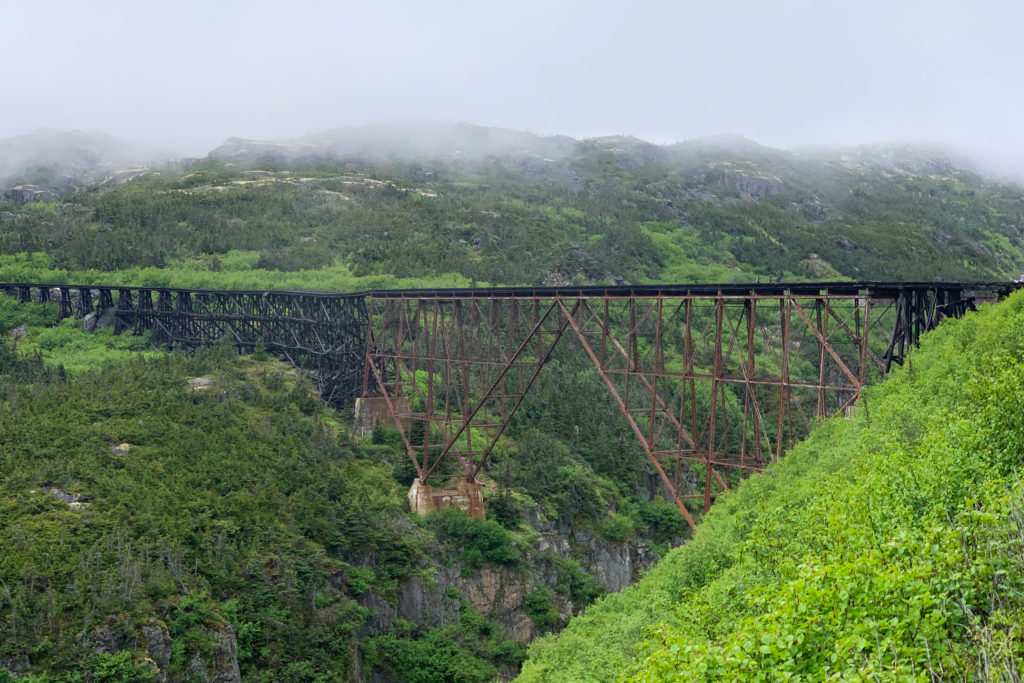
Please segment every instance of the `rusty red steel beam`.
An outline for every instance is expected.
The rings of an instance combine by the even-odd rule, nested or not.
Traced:
[[[415,451],[403,427],[391,397],[383,388],[385,386],[383,378],[375,364],[371,364],[371,369],[378,383],[382,390],[386,405],[393,421],[394,421],[409,455],[412,460],[421,481],[424,481],[425,477],[423,470],[415,455]]]
[[[459,429],[451,437],[443,450],[433,465],[428,469],[428,476],[436,467],[440,460],[467,429],[470,422],[484,405],[512,367],[515,360],[520,356],[542,327],[556,305],[552,304],[543,313],[517,348],[512,356],[475,405],[473,409],[465,416]],[[513,407],[513,412],[519,405],[543,366],[547,362],[551,352],[564,331],[564,324],[549,348],[546,356],[538,362],[531,378],[523,389],[523,394]],[[502,427],[491,442],[491,448],[504,430],[510,415],[502,423]],[[469,476],[470,480],[479,472],[482,462]],[[472,360],[468,363],[475,363],[478,361]]]
[[[570,312],[561,299],[556,299],[557,303],[576,335],[588,356],[594,364],[606,385],[634,433],[640,440],[657,472],[692,530],[696,531],[696,524],[680,497],[664,469],[653,454],[651,446],[647,443],[642,431],[632,416],[609,377],[602,371],[600,361],[588,342],[585,335]]]
[[[799,305],[794,300],[792,303],[793,308],[804,321],[808,327],[815,335],[819,342],[835,361],[841,370],[853,384],[858,392],[861,390],[861,386],[857,378],[846,365],[841,358],[835,351],[832,346]]]
[[[849,327],[848,323],[841,318],[835,311],[834,308],[829,308],[828,312],[834,320],[838,322],[841,327],[850,335],[851,339],[859,345],[861,343],[862,337]],[[884,370],[884,364],[877,354],[869,348],[865,347],[867,354],[880,370]],[[864,306],[869,307],[871,303],[866,299]],[[860,383],[863,384],[863,378],[859,378]]]
[[[669,417],[670,421],[679,429],[683,439],[691,446],[697,445],[692,435],[675,416],[646,378],[645,373],[663,377],[675,376],[662,373],[642,371],[636,368],[636,364],[610,330],[606,319],[600,322],[602,329],[602,344],[605,339],[609,340],[619,353],[632,367],[632,371],[628,368],[624,371],[610,369],[603,365],[605,371],[614,374],[636,374],[644,385],[656,399],[659,406]],[[598,318],[584,299],[584,306],[595,318]]]
[[[638,378],[650,393],[652,404],[649,428],[652,433],[647,443],[654,443],[653,430],[654,426],[653,405],[657,404],[663,413],[676,428],[681,439],[686,440],[690,447],[696,448],[696,441],[690,432],[673,413],[656,389],[656,378],[653,386],[646,375],[667,376],[646,370],[636,370],[636,350],[632,355],[626,350],[611,331],[607,305],[605,307],[605,317],[600,319],[584,299],[583,304],[594,320],[598,320],[602,334],[602,353],[604,353],[606,339],[611,342],[618,352],[627,362],[627,370],[611,370],[603,362],[598,370],[612,374],[619,374]],[[635,309],[631,306],[629,331],[635,344],[635,333],[639,324],[635,317]],[[729,486],[718,472],[709,467],[710,473],[722,488],[728,490]],[[630,408],[634,413],[645,412],[644,409]],[[656,348],[656,353],[661,352],[660,339]],[[649,309],[643,316],[642,320],[651,313]],[[661,320],[659,315],[658,324]]]
[[[519,394],[505,419],[501,423],[499,428],[484,456],[477,465],[474,470],[472,476],[475,477],[482,468],[490,454],[491,450],[506,428],[509,421],[518,409],[541,370],[548,361],[554,349],[567,327],[568,321],[562,324],[557,333],[555,338],[549,346],[542,362],[538,364],[535,370],[527,382],[521,394]]]

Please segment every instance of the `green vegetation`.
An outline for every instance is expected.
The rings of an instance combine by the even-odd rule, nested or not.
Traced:
[[[636,586],[598,601],[560,634],[534,642],[520,680],[901,680],[1019,680],[1024,660],[1024,490],[1018,477],[1024,458],[1024,294],[1019,293],[1006,302],[963,320],[947,322],[927,337],[907,366],[865,394],[855,419],[825,421],[781,461],[717,502],[691,541],[672,552]]]
[[[264,364],[246,368],[213,353],[190,359],[176,356],[137,361],[65,382],[40,377],[15,389],[5,388],[8,399],[0,416],[3,456],[2,544],[8,550],[0,561],[0,575],[7,590],[0,623],[0,656],[33,653],[33,664],[49,671],[74,670],[89,657],[91,638],[134,649],[132,631],[156,618],[175,641],[169,669],[183,675],[194,652],[211,653],[215,637],[229,617],[239,633],[239,660],[251,681],[280,662],[310,662],[317,670],[341,676],[350,664],[354,635],[365,615],[352,599],[330,587],[352,567],[345,559],[368,552],[390,558],[372,584],[383,593],[393,589],[395,580],[416,572],[414,564],[423,553],[416,538],[393,528],[390,522],[401,500],[387,468],[368,462],[347,439],[333,436],[315,411],[306,415],[293,372]],[[204,395],[188,389],[184,378],[202,374],[213,376],[217,389]],[[56,497],[56,489],[83,501],[77,508]]]
[[[466,572],[472,572],[480,568],[485,562],[501,565],[517,566],[522,564],[522,554],[516,546],[511,534],[500,524],[492,520],[471,518],[464,511],[457,509],[448,509],[431,513],[426,520],[427,526],[433,530],[441,540],[448,541],[458,553],[457,560],[462,563]]]
[[[512,157],[460,164],[441,159],[375,161],[347,158],[289,165],[208,159],[143,175],[117,187],[84,190],[53,203],[0,204],[11,215],[0,232],[0,254],[46,254],[53,279],[236,288],[296,288],[345,290],[428,284],[538,284],[542,282],[749,281],[755,278],[952,279],[1000,279],[1018,277],[1024,269],[1024,190],[988,181],[921,150],[861,150],[854,154],[793,154],[742,143],[704,148],[697,144],[658,148],[627,140],[597,140],[577,143],[538,171]],[[7,261],[0,269],[0,281],[18,280],[19,269]]]
[[[470,606],[463,605],[457,624],[434,629],[420,635],[415,628],[398,628],[394,634],[369,638],[362,644],[364,664],[387,672],[411,683],[432,683],[436,681],[454,681],[470,683],[494,680],[501,671],[515,670],[521,663],[526,651],[521,644],[500,638],[497,629]]]
[[[26,305],[0,295],[0,664],[26,683],[148,680],[158,668],[172,680],[192,680],[226,660],[223,643],[235,642],[243,680],[334,681],[377,672],[411,681],[480,681],[514,675],[526,653],[501,620],[467,595],[483,575],[519,590],[518,625],[539,634],[559,630],[573,612],[569,630],[533,645],[524,679],[676,678],[765,679],[978,677],[1020,666],[1021,489],[1015,478],[1020,456],[1022,298],[940,330],[894,379],[868,393],[855,420],[824,423],[783,462],[716,504],[693,539],[662,562],[635,589],[608,597],[587,555],[599,544],[640,544],[661,557],[690,534],[679,511],[661,499],[643,452],[585,357],[566,343],[557,348],[496,447],[486,473],[487,521],[450,511],[419,519],[409,515],[403,495],[414,474],[395,430],[379,427],[365,440],[347,434],[348,414],[316,404],[307,381],[260,350],[246,358],[220,347],[189,356],[149,348],[148,338],[82,332],[80,320],[53,325],[55,305]],[[1008,279],[1024,273],[1024,189],[994,183],[918,154],[791,155],[750,144],[651,148],[627,138],[576,142],[552,158],[337,160],[282,164],[209,159],[166,168],[111,188],[83,190],[50,203],[0,203],[0,282],[57,282],[239,289],[359,290],[404,287],[824,279]],[[678,363],[681,341],[668,336],[669,364]],[[190,391],[188,378],[210,377],[209,390]],[[440,610],[408,608],[422,598]]]
[[[174,680],[188,680],[195,660],[215,667],[224,639],[237,641],[237,662],[245,680],[343,680],[353,675],[358,652],[364,669],[397,672],[409,680],[487,680],[516,672],[526,650],[449,586],[445,597],[455,605],[454,620],[434,626],[396,618],[381,624],[367,605],[395,604],[405,585],[435,586],[437,567],[455,566],[467,581],[485,566],[527,577],[537,563],[554,567],[551,589],[540,587],[523,601],[541,632],[560,625],[554,598],[579,611],[604,591],[575,559],[533,550],[534,532],[511,513],[502,524],[447,510],[422,519],[411,517],[404,502],[406,460],[396,444],[394,430],[378,429],[363,443],[345,433],[348,418],[310,399],[311,386],[291,368],[256,354],[239,359],[229,347],[214,346],[193,356],[145,349],[146,339],[83,331],[78,320],[47,328],[52,305],[20,304],[0,295],[0,529],[0,543],[9,550],[0,559],[0,661],[21,662],[33,673],[16,679],[30,682],[143,680],[155,675],[153,633],[170,644],[160,669]],[[194,391],[186,380],[199,376],[210,378],[209,389]],[[514,506],[537,507],[529,496],[517,492]],[[23,333],[12,345],[7,332],[24,324]],[[577,458],[574,468],[590,467]]]

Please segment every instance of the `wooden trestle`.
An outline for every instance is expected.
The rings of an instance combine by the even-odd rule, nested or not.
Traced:
[[[688,500],[707,510],[715,496],[735,485],[744,472],[761,470],[807,431],[810,418],[844,413],[853,407],[866,383],[885,375],[893,364],[900,364],[922,333],[935,327],[943,318],[961,316],[979,300],[998,299],[1024,283],[824,283],[372,291],[353,294],[269,291],[218,291],[174,288],[0,283],[0,289],[25,301],[56,301],[60,317],[113,314],[116,332],[151,330],[154,344],[189,349],[223,340],[245,351],[261,345],[313,375],[326,401],[382,397],[422,482],[427,482],[445,458],[457,459],[468,482],[476,477],[558,343],[567,338],[590,359],[673,500],[691,525],[695,524]]]

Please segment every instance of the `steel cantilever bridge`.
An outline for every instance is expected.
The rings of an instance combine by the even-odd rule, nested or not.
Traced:
[[[715,496],[735,484],[743,473],[762,469],[805,431],[810,417],[849,412],[865,385],[901,363],[921,335],[948,317],[960,317],[981,301],[1001,299],[1024,282],[830,282],[812,283],[664,285],[593,287],[527,287],[372,291],[348,294],[299,291],[217,291],[179,288],[0,283],[0,289],[25,301],[55,301],[60,317],[108,317],[118,332],[150,330],[153,344],[189,349],[223,340],[247,351],[261,345],[314,376],[323,399],[332,402],[371,397],[386,406],[386,416],[398,429],[421,482],[438,477],[442,460],[457,459],[467,480],[472,482],[560,341],[567,338],[588,356],[670,495],[691,524],[695,523],[684,501],[696,497],[706,510]]]

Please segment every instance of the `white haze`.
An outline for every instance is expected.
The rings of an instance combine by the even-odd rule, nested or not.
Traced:
[[[340,126],[400,120],[467,121],[483,125],[579,137],[626,133],[657,142],[670,142],[730,131],[771,146],[846,145],[898,140],[941,144],[960,149],[991,168],[1024,174],[1024,140],[1018,115],[1024,108],[1024,42],[1017,36],[1024,23],[1024,3],[1008,0],[908,0],[648,1],[388,2],[185,0],[173,2],[40,0],[6,9],[0,60],[6,67],[0,106],[0,139],[43,127],[100,131],[198,156],[230,137],[293,138]]]

